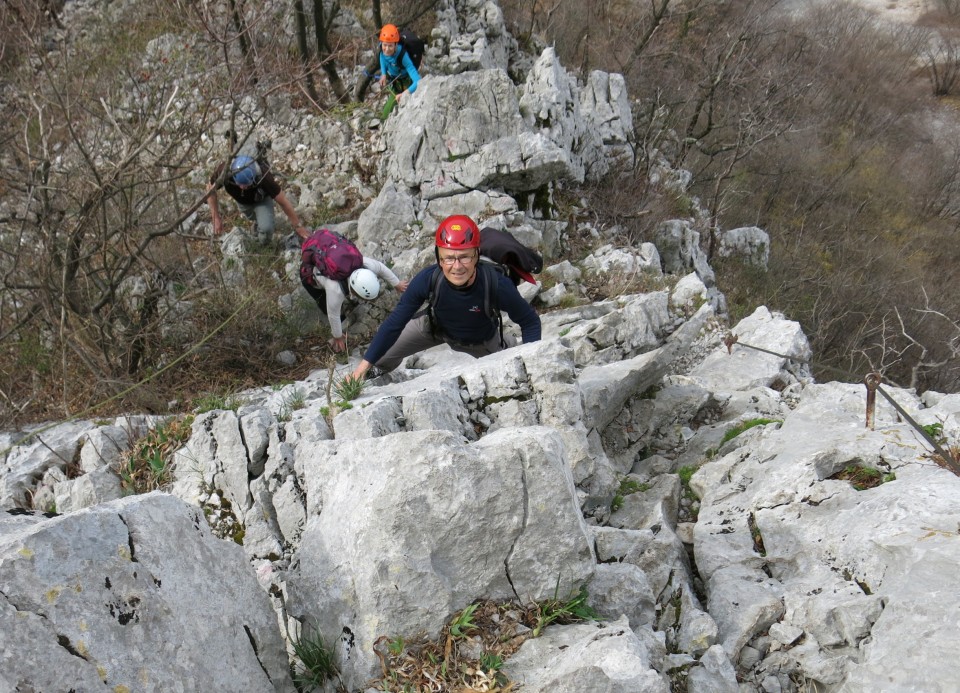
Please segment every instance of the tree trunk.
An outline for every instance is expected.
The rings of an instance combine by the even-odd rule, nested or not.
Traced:
[[[298,49],[305,72],[306,88],[310,97],[315,103],[319,103],[319,98],[316,88],[310,63],[311,56],[307,39],[306,15],[304,9],[303,0],[294,0],[297,42]]]
[[[329,20],[326,19],[322,0],[314,0],[314,20],[317,49],[317,54],[332,89],[339,103],[348,103],[350,99],[350,94],[339,75],[329,42],[328,32],[340,9],[339,2],[332,2]]]
[[[252,51],[248,33],[249,29],[243,16],[242,9],[238,4],[238,0],[230,0],[230,5],[231,15],[238,37],[241,53],[250,75],[254,75],[255,82],[256,68],[254,57]]]

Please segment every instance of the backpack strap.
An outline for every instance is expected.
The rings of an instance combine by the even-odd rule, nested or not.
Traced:
[[[429,293],[428,297],[427,314],[429,321],[431,333],[434,338],[440,338],[441,334],[439,327],[434,314],[434,309],[438,299],[440,285],[443,278],[442,271],[438,264],[435,268],[431,276]]]
[[[498,328],[499,334],[499,343],[501,348],[505,347],[503,332],[503,323],[502,316],[499,306],[499,276],[501,272],[498,266],[480,261],[477,266],[483,268],[485,285],[484,290],[484,309],[485,313]]]

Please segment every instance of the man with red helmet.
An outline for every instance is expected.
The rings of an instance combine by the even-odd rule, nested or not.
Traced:
[[[443,343],[458,351],[480,357],[513,345],[502,338],[502,332],[485,307],[491,294],[496,296],[496,313],[503,309],[521,329],[523,344],[538,341],[541,336],[541,322],[535,310],[522,298],[513,282],[506,276],[479,262],[480,230],[474,221],[465,215],[452,215],[441,222],[435,234],[435,254],[438,265],[425,268],[412,279],[396,307],[379,328],[363,358],[353,373],[354,378],[366,378],[369,372],[388,372],[396,368],[405,357]],[[427,314],[417,314],[427,301],[431,304]],[[438,266],[442,276],[436,275]],[[374,364],[377,371],[369,371]]]

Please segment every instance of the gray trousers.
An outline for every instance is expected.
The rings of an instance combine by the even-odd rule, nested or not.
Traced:
[[[431,334],[429,317],[424,315],[408,322],[395,343],[375,364],[379,368],[387,372],[394,370],[405,357],[441,344],[446,343],[455,351],[466,353],[478,358],[501,350],[499,330],[491,339],[481,344],[469,345],[447,342],[443,339],[435,337]],[[507,347],[514,346],[515,340],[509,335],[503,335]]]
[[[274,200],[268,197],[261,202],[251,205],[238,203],[240,210],[244,215],[248,219],[256,222],[256,232],[260,243],[268,243],[273,237],[275,226],[275,215]]]

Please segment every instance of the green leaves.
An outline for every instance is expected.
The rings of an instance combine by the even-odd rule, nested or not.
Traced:
[[[478,604],[474,603],[463,610],[450,624],[450,635],[456,638],[464,637],[467,631],[475,629],[475,625],[472,620],[474,612],[476,611]]]
[[[116,470],[121,478],[121,484],[126,492],[136,494],[149,492],[163,487],[170,481],[173,454],[184,445],[190,436],[193,416],[188,416],[171,420],[151,430],[123,455]]]
[[[587,602],[589,596],[585,586],[581,586],[577,594],[564,601],[556,598],[540,602],[536,605],[537,609],[537,622],[533,629],[533,637],[538,637],[546,626],[555,622],[566,623],[583,620],[595,620],[600,617]]]

